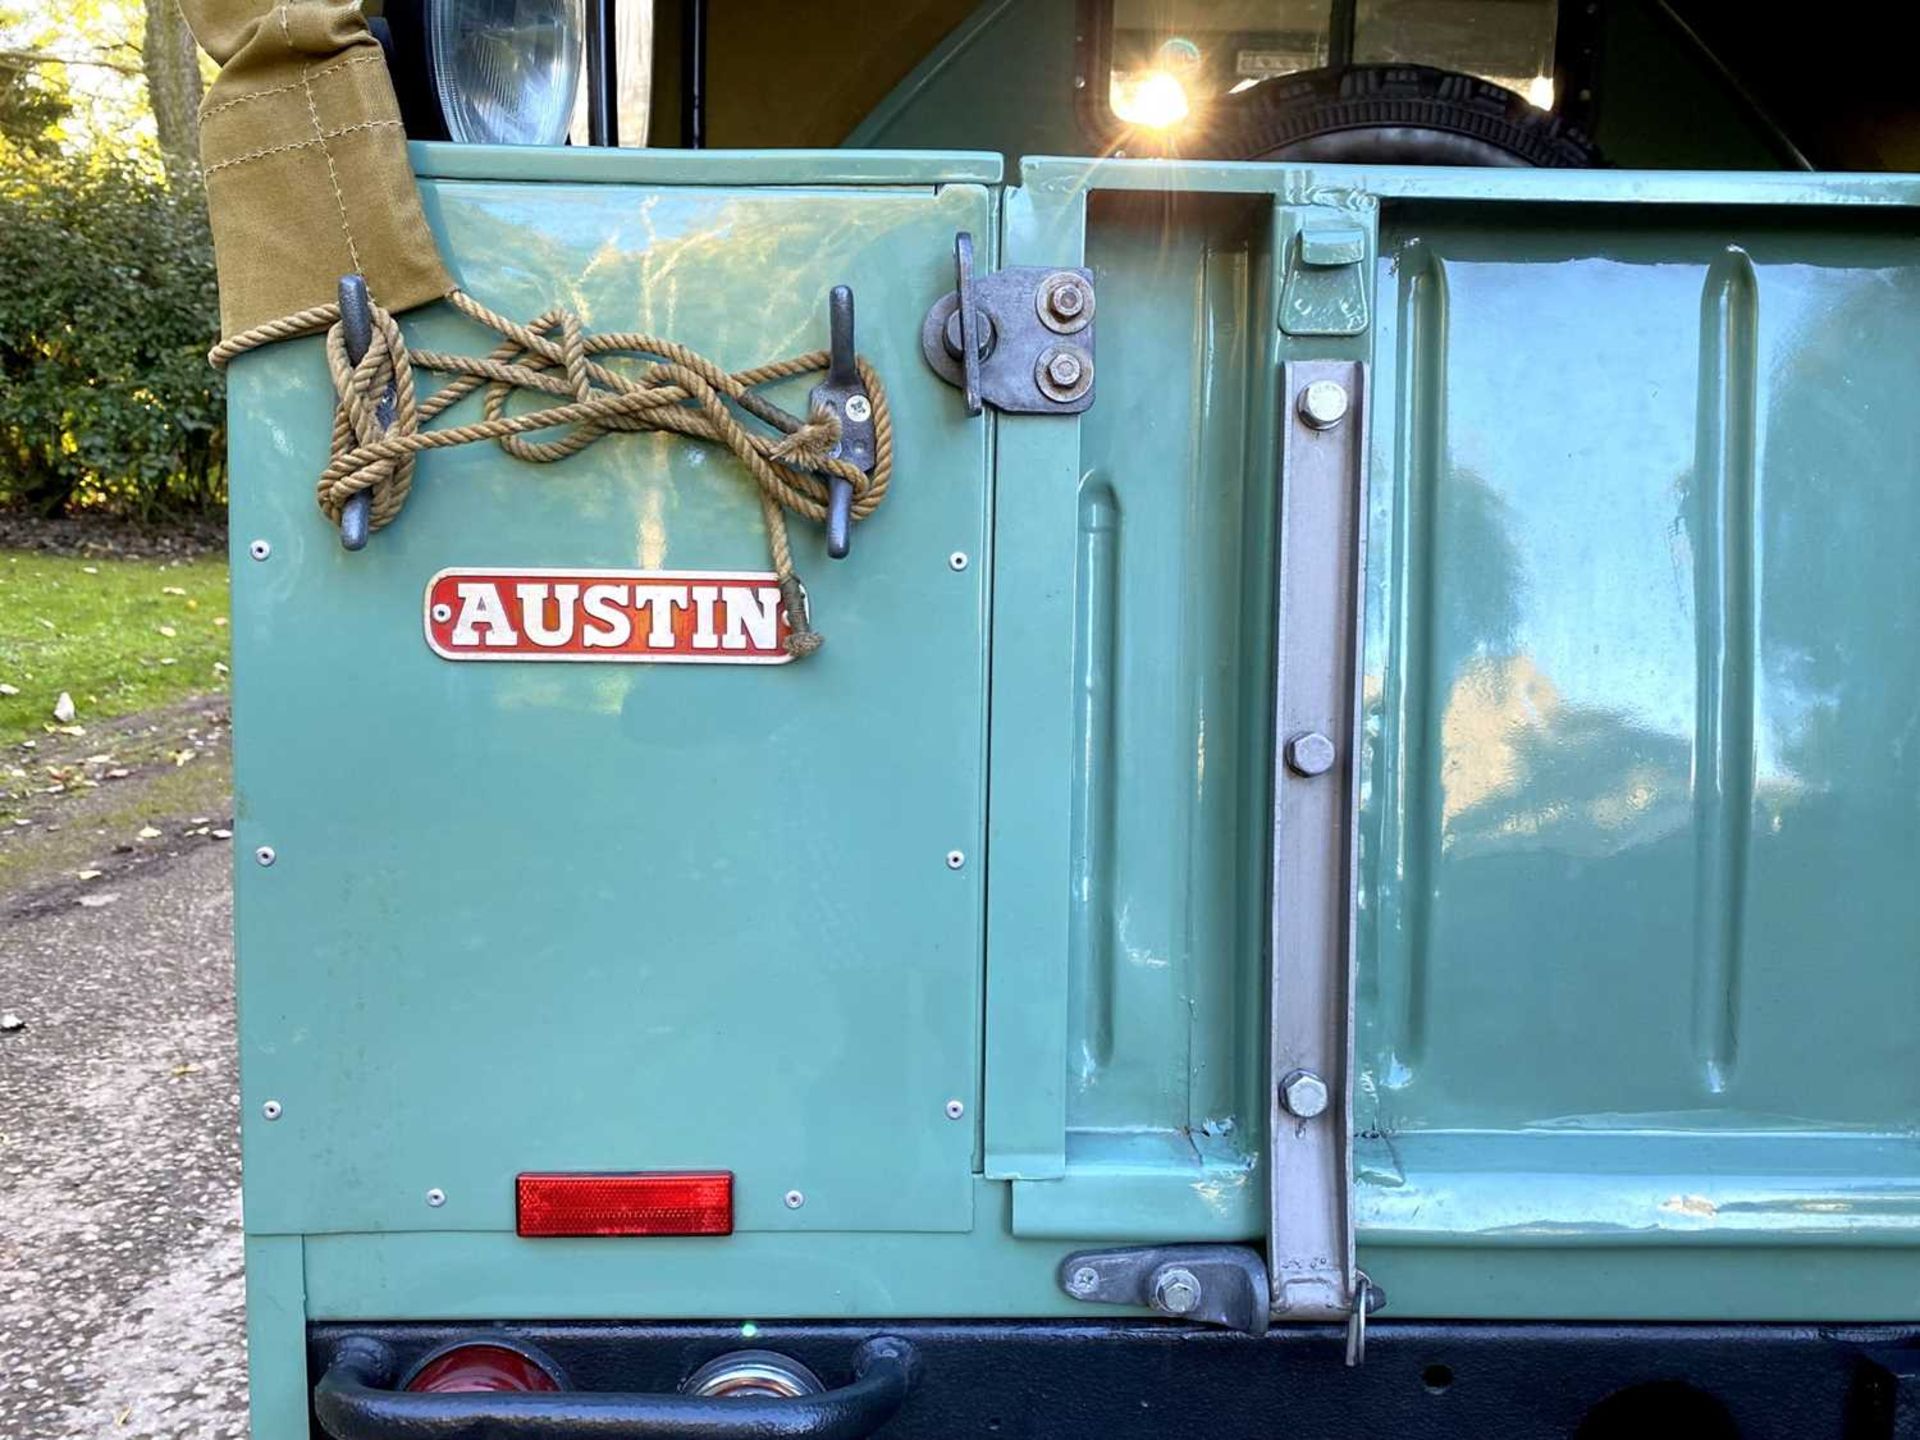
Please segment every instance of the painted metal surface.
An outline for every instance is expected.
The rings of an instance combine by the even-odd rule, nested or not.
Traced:
[[[538,181],[552,156],[430,154],[428,209],[468,287],[512,314],[568,302],[598,325],[649,326],[739,365],[821,343],[828,286],[849,280],[900,425],[897,490],[837,566],[808,532],[800,559],[829,648],[784,667],[448,665],[419,634],[425,584],[444,567],[760,568],[753,495],[725,460],[663,437],[624,437],[542,472],[478,451],[429,457],[404,519],[350,556],[311,505],[328,407],[315,345],[246,358],[234,370],[238,809],[243,856],[239,911],[248,1201],[262,1407],[293,1414],[292,1318],[1084,1316],[1054,1280],[1062,1256],[1095,1245],[1254,1240],[1268,1225],[1267,953],[1275,510],[1284,365],[1367,362],[1371,371],[1354,1178],[1360,1263],[1390,1292],[1388,1316],[1905,1319],[1920,1309],[1920,1083],[1909,1060],[1920,908],[1902,871],[1920,833],[1910,737],[1920,720],[1909,549],[1920,444],[1920,183],[1896,177],[1686,177],[1038,161],[998,200],[967,158],[890,162],[884,187],[810,158],[764,189],[765,157],[570,158],[565,183]],[[982,263],[1090,268],[1100,292],[1101,398],[1083,417],[965,415],[918,357],[920,316],[949,286],[957,230],[979,236]],[[511,1233],[517,1169],[732,1167],[740,1232],[726,1239],[524,1240]],[[1295,237],[1316,225],[1360,228],[1372,287],[1363,333],[1288,335],[1278,321]],[[409,329],[448,348],[477,343],[453,318],[423,314]],[[347,748],[375,782],[340,784]]]
[[[1909,216],[1761,211],[1684,215],[1554,210],[1536,217],[1411,207],[1384,220],[1379,335],[1377,465],[1397,478],[1375,514],[1369,648],[1370,754],[1360,1070],[1365,1140],[1357,1170],[1364,1239],[1453,1246],[1679,1244],[1911,1245],[1920,1235],[1920,1151],[1910,1132],[1920,1093],[1907,1023],[1920,999],[1912,955],[1920,916],[1905,875],[1920,829],[1909,737],[1920,720],[1916,593],[1906,558],[1920,422],[1908,399],[1919,380],[1920,248]]]
[[[946,282],[953,231],[992,229],[990,193],[977,184],[932,185],[942,167],[921,157],[917,184],[883,189],[733,189],[640,184],[623,156],[599,184],[429,180],[425,205],[461,280],[484,304],[520,316],[565,303],[591,326],[671,335],[736,368],[822,345],[831,285],[856,288],[866,352],[890,385],[901,460],[891,501],[862,527],[853,560],[829,563],[818,531],[796,528],[797,556],[827,648],[806,663],[779,667],[452,664],[432,654],[419,629],[426,585],[440,570],[498,567],[761,570],[765,543],[754,487],[722,453],[663,436],[616,436],[558,467],[533,468],[476,445],[426,458],[404,518],[349,555],[313,507],[310,482],[325,460],[329,404],[317,341],[249,355],[234,371],[238,845],[274,848],[276,863],[238,868],[248,1230],[257,1235],[512,1229],[516,1171],[731,1168],[741,1230],[968,1230],[974,1219],[974,1128],[943,1113],[949,1098],[978,1096],[981,870],[947,866],[949,850],[978,851],[984,820],[984,596],[989,567],[954,571],[950,553],[986,554],[986,439],[917,356],[918,315]],[[428,312],[407,322],[414,343],[469,350],[486,343],[456,317]],[[271,1125],[259,1113],[269,1095],[285,1107]]]

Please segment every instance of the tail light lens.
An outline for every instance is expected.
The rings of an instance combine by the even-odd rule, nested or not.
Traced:
[[[414,1393],[551,1392],[562,1389],[554,1367],[529,1351],[494,1342],[457,1343],[425,1358],[403,1387]]]

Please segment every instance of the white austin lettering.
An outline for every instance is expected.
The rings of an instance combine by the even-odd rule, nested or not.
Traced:
[[[585,589],[583,605],[589,620],[600,622],[599,627],[589,624],[582,628],[582,644],[589,648],[618,648],[626,645],[633,635],[632,619],[627,610],[629,587],[621,584],[592,584]]]
[[[457,621],[451,633],[451,643],[457,647],[513,647],[520,639],[509,620],[506,608],[495,585],[488,581],[460,582],[456,587],[461,604]],[[487,632],[483,639],[479,632],[483,627]]]
[[[777,645],[779,601],[778,591],[770,588],[742,586],[724,586],[721,593],[728,612],[726,630],[722,640],[722,648],[772,650]]]
[[[644,607],[650,610],[651,621],[647,641],[648,648],[672,650],[677,645],[673,625],[674,609],[684,610],[688,608],[688,587],[683,584],[643,584],[634,586],[634,606],[636,610]]]
[[[522,583],[516,586],[520,604],[522,626],[528,639],[535,645],[552,648],[565,645],[572,640],[577,617],[576,603],[580,594],[580,586],[576,584],[558,584]],[[557,623],[551,627],[546,624],[546,613],[549,597],[556,603]]]
[[[695,630],[691,642],[692,648],[709,650],[720,648],[720,638],[717,632],[715,609],[720,594],[718,586],[692,586],[691,592],[696,618]]]

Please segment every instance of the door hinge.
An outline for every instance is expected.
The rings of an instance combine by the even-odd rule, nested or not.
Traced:
[[[1008,414],[1078,414],[1090,408],[1094,398],[1094,320],[1096,300],[1091,270],[1083,268],[1011,267],[980,276],[974,275],[972,235],[959,231],[955,245],[956,287],[931,307],[922,326],[922,353],[935,374],[964,392],[968,415],[980,414],[985,404]]]

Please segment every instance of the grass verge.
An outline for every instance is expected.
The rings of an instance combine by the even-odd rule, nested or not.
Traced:
[[[54,712],[61,692],[72,696],[79,726],[163,705],[191,694],[226,690],[229,648],[227,563],[219,555],[169,560],[109,559],[0,550],[0,684],[18,693],[0,692],[0,745],[35,736],[58,724]]]

